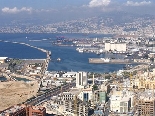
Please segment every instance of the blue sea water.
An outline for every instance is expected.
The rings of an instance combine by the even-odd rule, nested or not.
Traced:
[[[52,55],[51,54],[51,59],[52,59],[49,64],[48,70],[51,71],[78,71],[97,72],[103,73],[107,72],[111,72],[116,71],[123,68],[124,65],[118,64],[89,64],[88,62],[88,58],[99,57],[101,57],[97,55],[92,53],[81,53],[77,52],[75,47],[63,46],[56,46],[52,45],[52,40],[55,40],[57,36],[63,36],[67,38],[81,39],[86,38],[93,38],[97,37],[98,38],[102,38],[105,36],[110,36],[108,35],[104,35],[90,34],[86,36],[87,35],[79,34],[0,34],[0,40],[5,40],[13,42],[13,41],[20,42],[28,43],[29,44],[35,46],[51,51]],[[35,59],[46,58],[46,54],[38,50],[24,45],[6,42],[0,42],[0,57],[6,57],[28,59],[37,58]],[[56,60],[57,58],[61,58],[61,62],[57,62]]]

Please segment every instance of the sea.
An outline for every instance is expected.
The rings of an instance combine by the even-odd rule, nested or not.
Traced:
[[[51,34],[46,33],[26,34],[27,33],[21,34],[23,33],[17,34],[6,34],[1,33],[0,36],[0,40],[4,40],[0,42],[0,57],[5,57],[23,59],[41,59],[46,58],[46,54],[45,53],[38,50],[25,45],[16,43],[11,43],[14,42],[26,43],[28,44],[51,51],[51,60],[48,67],[48,71],[82,71],[100,73],[105,73],[117,71],[124,68],[122,67],[126,66],[122,64],[91,64],[88,62],[88,58],[98,58],[106,56],[104,55],[100,56],[96,54],[92,53],[80,53],[77,51],[75,46],[57,46],[52,44],[52,41],[56,40],[56,38],[62,36],[66,38],[75,39],[82,39],[89,38],[91,39],[96,38],[100,38],[109,37],[112,35],[94,34],[69,34],[53,33],[55,34],[49,33]],[[59,63],[56,59],[61,57],[61,61]]]

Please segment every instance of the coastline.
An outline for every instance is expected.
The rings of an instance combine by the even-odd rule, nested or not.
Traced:
[[[24,43],[39,47],[49,51],[52,51],[52,59],[49,63],[48,70],[51,71],[72,71],[70,70],[77,71],[95,72],[100,73],[117,71],[123,68],[125,66],[121,64],[89,64],[88,59],[89,58],[96,57],[100,57],[100,56],[93,53],[86,53],[82,54],[77,52],[75,47],[69,46],[56,46],[52,45],[52,41],[56,41],[55,40],[57,36],[62,36],[62,35],[67,38],[76,39],[82,39],[86,38],[86,37],[80,34],[10,34],[8,35],[4,34],[0,34],[0,40],[7,41]],[[47,57],[46,56],[45,52],[43,52],[22,44],[17,44],[7,43],[3,45],[3,42],[0,42],[0,44],[3,48],[4,51],[0,51],[1,56],[7,56],[11,58],[28,59],[35,59],[39,58],[43,59]],[[91,39],[91,38],[96,37],[100,38],[104,36],[94,34],[92,35],[89,34],[87,37]],[[61,58],[61,61],[59,62],[56,61],[57,58]],[[43,40],[41,41],[28,41],[30,40]],[[27,39],[25,38],[26,36],[27,38]]]
[[[47,71],[50,59],[52,58],[50,58],[51,54],[51,51],[46,50],[42,48],[36,47],[26,43],[15,42],[7,41],[0,40],[0,42],[7,42],[15,44],[19,44],[27,46],[38,50],[42,52],[46,53],[46,57],[42,71],[41,70],[42,74],[41,77],[43,77],[45,73],[45,71]],[[32,80],[32,81],[37,79],[26,76],[22,75],[12,74],[8,75],[8,74],[3,72],[2,75],[8,79],[15,80],[15,81],[18,80],[12,77],[23,78],[30,80]]]

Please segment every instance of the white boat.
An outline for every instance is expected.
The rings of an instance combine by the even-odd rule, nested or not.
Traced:
[[[61,61],[61,59],[59,58],[57,58],[57,61]]]
[[[76,50],[81,53],[83,53],[83,50],[85,49],[81,48],[77,48]]]
[[[79,52],[82,53],[83,53],[83,49],[79,49]]]

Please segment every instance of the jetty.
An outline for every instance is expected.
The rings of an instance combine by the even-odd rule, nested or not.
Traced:
[[[131,61],[128,59],[117,59],[103,58],[89,58],[89,63],[100,64],[136,64],[136,62]]]
[[[41,72],[41,77],[42,79],[44,75],[46,70],[48,69],[48,65],[51,59],[50,57],[51,55],[51,51],[46,50],[42,48],[37,47],[26,43],[20,42],[15,42],[17,41],[11,42],[13,41],[8,41],[0,40],[0,41],[5,42],[9,42],[15,44],[19,44],[27,46],[41,51],[42,52],[46,53],[46,59],[43,59],[44,63],[43,64],[43,68]],[[27,60],[29,59],[25,60],[28,62],[28,61],[34,61],[34,60],[35,59],[31,60],[33,59]],[[38,61],[42,61],[42,59],[36,59],[35,61],[40,60]]]

